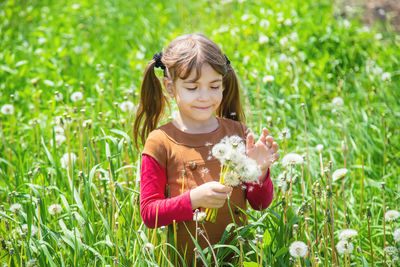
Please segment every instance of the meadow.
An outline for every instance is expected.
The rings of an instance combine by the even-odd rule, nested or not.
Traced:
[[[265,211],[245,210],[250,223],[243,227],[228,226],[224,237],[234,236],[231,244],[221,244],[198,252],[202,264],[224,266],[224,255],[234,253],[237,266],[397,266],[400,262],[400,69],[400,36],[387,22],[364,26],[360,21],[362,11],[329,0],[255,1],[188,1],[184,0],[148,1],[103,0],[93,1],[5,0],[0,2],[0,262],[4,266],[172,266],[182,262],[167,238],[170,228],[148,229],[141,220],[139,203],[140,179],[140,152],[132,143],[133,122],[139,98],[142,75],[147,62],[173,39],[182,33],[201,32],[215,41],[229,58],[240,80],[248,127],[257,135],[264,125],[279,144],[281,159],[270,168],[275,189],[273,203]],[[173,103],[161,122],[170,120],[175,108]]]

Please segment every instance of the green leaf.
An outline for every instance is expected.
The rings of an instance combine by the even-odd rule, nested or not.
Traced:
[[[263,240],[264,247],[266,247],[270,245],[272,240],[271,237],[270,232],[269,234],[268,228],[266,231],[265,229]]]
[[[243,262],[243,266],[246,267],[258,267],[259,265],[255,262]]]

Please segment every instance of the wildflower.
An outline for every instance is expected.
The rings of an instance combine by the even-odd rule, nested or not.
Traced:
[[[356,230],[350,229],[344,229],[344,231],[343,229],[339,235],[339,240],[349,240],[353,237],[359,234],[358,233]]]
[[[55,137],[56,147],[58,147],[63,143],[65,142],[66,138],[64,135],[57,134]],[[50,143],[53,147],[53,139],[52,140],[51,138]]]
[[[144,247],[145,249],[146,250],[151,253],[154,251],[154,245],[150,243],[146,243]]]
[[[290,165],[302,164],[303,162],[303,158],[299,154],[293,153],[289,153],[284,156],[282,160],[282,164],[285,166]]]
[[[61,167],[65,169],[69,168],[70,165],[73,165],[77,158],[75,154],[73,153],[65,153],[62,157],[60,161],[61,161]],[[71,162],[69,161],[70,159],[71,161]]]
[[[348,241],[349,240],[342,240],[338,242],[336,246],[338,253],[342,255],[346,253],[347,254],[351,254],[353,252],[354,248],[354,247],[353,243]]]
[[[390,81],[391,79],[391,74],[388,72],[384,72],[381,77],[382,79],[382,80],[386,81]]]
[[[243,181],[248,183],[256,181],[261,175],[261,171],[259,166],[258,165],[255,160],[245,157],[247,158],[245,158],[239,162],[238,167],[239,171],[239,175]]]
[[[291,135],[291,133],[289,129],[287,128],[283,128],[281,132],[280,133],[279,132],[278,139],[282,140],[286,139],[284,140],[290,139]]]
[[[80,92],[78,91],[71,94],[71,101],[75,102],[79,101],[83,99],[83,94]]]
[[[343,106],[344,104],[344,102],[342,98],[340,97],[336,97],[332,99],[332,104],[336,106]]]
[[[14,112],[14,106],[11,104],[7,104],[3,105],[1,109],[1,113],[3,113],[5,115],[12,115]]]
[[[400,242],[400,228],[396,229],[393,233],[393,237],[395,241],[396,242]]]
[[[290,245],[289,250],[290,255],[296,258],[303,257],[305,257],[306,253],[307,253],[308,249],[307,245],[304,242],[300,241],[295,241]]]
[[[125,101],[120,104],[120,109],[124,112],[128,112],[126,111],[132,112],[134,109],[135,105],[130,101]]]
[[[260,35],[258,40],[259,44],[265,44],[269,42],[269,39],[266,35],[262,34]]]
[[[63,94],[61,92],[57,91],[55,92],[55,96],[54,96],[56,101],[59,102],[61,102],[63,99]]]
[[[267,75],[263,77],[263,83],[268,83],[274,81],[274,76],[270,75]]]
[[[10,209],[11,212],[16,213],[20,211],[21,209],[22,211],[22,205],[18,203],[14,203],[16,204],[12,204],[9,209]]]
[[[266,29],[270,26],[270,22],[268,20],[264,19],[263,18],[260,22],[260,27],[261,27],[265,29]]]
[[[57,204],[53,204],[49,206],[48,209],[49,214],[54,215],[59,214],[62,210],[62,209],[61,205]]]
[[[384,252],[387,254],[392,255],[396,254],[398,251],[398,249],[396,247],[392,246],[388,246],[384,248]]]
[[[21,233],[27,234],[28,232],[29,227],[28,226],[27,224],[23,224],[21,227],[20,233],[23,234]],[[35,236],[38,232],[38,230],[36,226],[32,225],[31,226],[31,236]]]
[[[322,153],[323,149],[323,145],[322,144],[318,144],[316,147],[317,152],[320,154]]]
[[[201,212],[197,210],[194,212],[193,219],[193,220],[198,222],[201,223],[205,220],[206,216],[206,213],[205,212]]]
[[[92,124],[94,122],[90,119],[83,121],[82,127],[83,126],[85,128],[87,128],[88,127],[89,129]]]
[[[343,168],[335,170],[333,174],[332,173],[332,177],[333,181],[334,181],[338,180],[342,178],[347,174],[348,170],[346,168]]]
[[[385,220],[388,221],[393,221],[400,217],[400,213],[396,210],[390,210],[386,212],[385,216]]]

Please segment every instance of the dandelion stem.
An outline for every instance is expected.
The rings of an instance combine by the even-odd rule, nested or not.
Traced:
[[[370,247],[371,255],[371,266],[373,267],[374,265],[374,261],[373,246],[372,241],[370,228],[370,224],[371,212],[369,206],[367,209],[367,217],[368,231]]]
[[[303,102],[302,105],[301,104],[303,111],[304,123],[305,137],[305,141],[307,157],[307,161],[308,179],[308,183],[310,189],[311,187],[311,172],[310,165],[309,154],[309,150],[307,134],[306,116],[305,104]]]
[[[383,248],[387,247],[386,246],[386,220],[385,215],[386,211],[385,198],[385,183],[382,183],[383,201]],[[386,253],[384,253],[384,266],[386,266]]]
[[[364,188],[365,171],[364,168],[364,157],[362,154],[362,168],[361,185],[361,194],[360,199],[361,197],[360,202],[360,219],[362,218],[363,204]]]

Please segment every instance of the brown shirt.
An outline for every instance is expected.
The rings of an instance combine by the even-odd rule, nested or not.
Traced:
[[[217,117],[219,126],[216,130],[210,133],[196,134],[185,133],[174,126],[172,122],[166,124],[151,132],[145,143],[143,153],[153,157],[160,165],[166,169],[167,175],[167,180],[166,197],[172,198],[207,182],[214,181],[219,181],[220,171],[221,166],[218,160],[212,156],[211,151],[212,147],[219,142],[226,136],[237,135],[245,139],[247,132],[247,128],[243,123],[223,118]],[[215,223],[204,222],[205,234],[212,245],[219,242],[227,225],[232,222],[232,218],[227,202],[223,207],[218,210],[217,218]],[[191,221],[178,223],[177,236],[177,247],[182,254],[186,250],[186,254],[187,262],[192,262],[194,245],[188,232],[188,229],[194,238],[197,222]],[[237,224],[241,225],[246,219],[245,215],[240,212],[238,208],[245,210],[247,209],[245,190],[240,187],[235,187],[229,200],[233,215]],[[202,236],[198,236],[198,244],[203,248],[207,247],[207,242]]]

